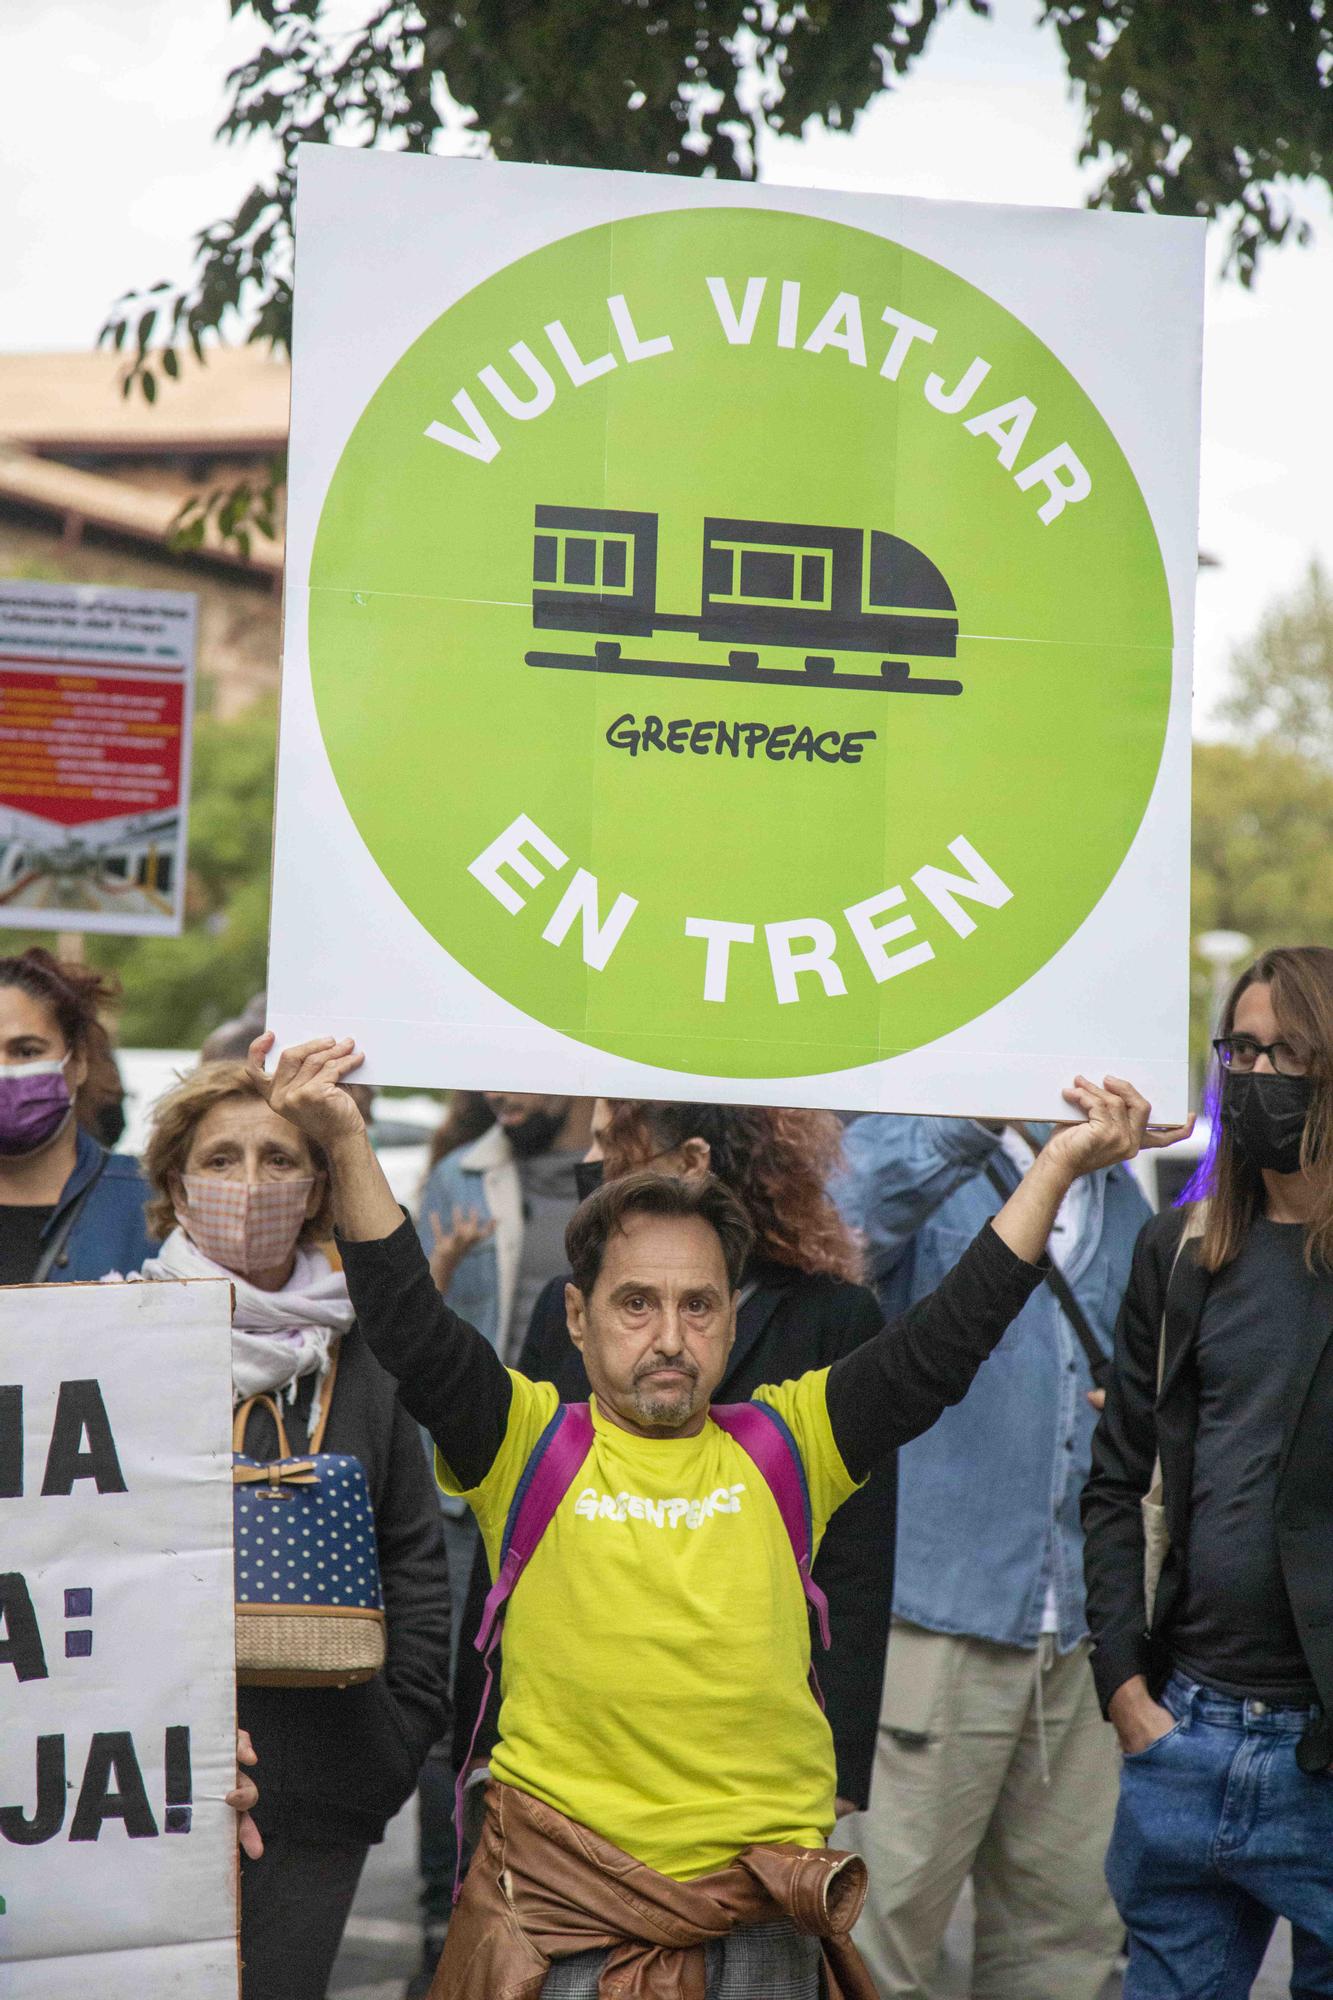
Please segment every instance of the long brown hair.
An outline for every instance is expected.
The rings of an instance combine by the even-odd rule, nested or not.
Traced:
[[[862,1277],[862,1248],[827,1194],[827,1179],[843,1161],[841,1125],[834,1114],[814,1110],[611,1099],[603,1144],[609,1176],[621,1174],[696,1137],[709,1143],[711,1171],[741,1197],[755,1226],[759,1254],[801,1271],[856,1282]]]
[[[1316,1195],[1306,1234],[1306,1259],[1313,1270],[1317,1262],[1333,1268],[1333,949],[1320,946],[1274,948],[1264,953],[1240,975],[1227,998],[1218,1027],[1219,1038],[1231,1035],[1239,999],[1250,986],[1267,983],[1281,1036],[1309,1050],[1309,1073],[1314,1087],[1301,1150],[1301,1167]],[[1198,1254],[1200,1264],[1212,1273],[1235,1259],[1255,1218],[1262,1212],[1264,1189],[1261,1171],[1243,1157],[1219,1116],[1222,1077],[1213,1077],[1209,1097],[1214,1133],[1202,1189],[1207,1199],[1206,1220]]]

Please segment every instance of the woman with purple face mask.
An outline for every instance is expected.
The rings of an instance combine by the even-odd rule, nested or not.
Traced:
[[[277,1400],[292,1452],[304,1453],[328,1403],[322,1450],[359,1459],[370,1489],[387,1623],[386,1667],[371,1680],[347,1687],[239,1687],[238,1720],[257,1753],[255,1831],[241,1858],[242,2000],[322,2000],[367,1850],[416,1785],[417,1769],[447,1719],[449,1595],[438,1504],[415,1426],[400,1407],[394,1388],[357,1333],[343,1275],[330,1253],[331,1203],[324,1155],[258,1093],[244,1063],[219,1061],[203,1064],[156,1105],[144,1163],[153,1192],[148,1216],[166,1240],[138,1274],[145,1279],[229,1278],[234,1290],[232,1361],[234,1403],[262,1393]],[[246,1422],[246,1456],[269,1461],[281,1453],[269,1408],[257,1403]]]
[[[107,1045],[98,1010],[114,999],[116,988],[92,967],[60,961],[36,947],[18,956],[0,957],[0,1284],[90,1280],[138,1266],[154,1245],[145,1223],[146,1187],[135,1159],[110,1153],[76,1122],[75,1100],[88,1075],[90,1055]]]

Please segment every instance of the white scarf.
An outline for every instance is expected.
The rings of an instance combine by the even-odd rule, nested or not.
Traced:
[[[289,1404],[294,1398],[298,1379],[313,1372],[319,1375],[307,1426],[312,1435],[319,1421],[321,1397],[333,1342],[349,1329],[355,1317],[342,1271],[334,1271],[320,1253],[298,1247],[291,1277],[279,1291],[265,1291],[205,1256],[179,1226],[166,1239],[157,1255],[144,1263],[138,1276],[144,1280],[222,1278],[233,1284],[235,1299],[232,1326],[233,1403],[256,1394],[286,1391]]]

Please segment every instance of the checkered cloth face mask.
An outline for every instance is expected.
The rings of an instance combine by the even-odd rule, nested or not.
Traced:
[[[248,1279],[258,1270],[271,1270],[285,1263],[295,1249],[316,1178],[312,1177],[254,1184],[212,1176],[186,1175],[183,1180],[188,1210],[183,1225],[199,1250],[211,1261]]]

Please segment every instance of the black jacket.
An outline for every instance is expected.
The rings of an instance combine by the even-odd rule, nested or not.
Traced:
[[[1093,1439],[1091,1474],[1082,1499],[1089,1623],[1093,1641],[1092,1665],[1104,1710],[1120,1685],[1143,1673],[1156,1695],[1170,1672],[1170,1630],[1186,1579],[1198,1393],[1193,1350],[1211,1279],[1198,1263],[1195,1244],[1187,1243],[1171,1273],[1185,1218],[1183,1211],[1169,1211],[1147,1222],[1138,1240],[1116,1335],[1115,1359],[1105,1412]],[[1312,1330],[1297,1366],[1279,1463],[1276,1515],[1279,1560],[1305,1658],[1326,1714],[1302,1738],[1301,1768],[1320,1771],[1333,1761],[1333,1577],[1328,1552],[1333,1543],[1333,1480],[1330,1476],[1330,1439],[1333,1435],[1333,1329],[1333,1324]],[[1149,1487],[1155,1452],[1161,1455],[1166,1516],[1171,1545],[1157,1590],[1151,1631],[1146,1628],[1140,1500]],[[1167,1306],[1165,1363],[1160,1397],[1155,1388],[1163,1306]]]
[[[815,1662],[835,1743],[838,1792],[863,1808],[868,1801],[893,1593],[897,1460],[893,1452],[878,1464],[863,1488],[832,1517],[813,1568],[814,1579],[828,1596],[832,1645],[827,1655],[816,1647]],[[879,1331],[884,1320],[874,1296],[864,1287],[762,1260],[746,1274],[755,1287],[739,1309],[736,1342],[714,1400],[724,1403],[747,1401],[760,1386],[779,1383],[836,1361]],[[563,1401],[586,1401],[590,1390],[582,1360],[566,1329],[564,1277],[550,1282],[536,1303],[517,1368],[528,1377],[553,1382]],[[483,1690],[483,1672],[474,1644],[489,1580],[484,1552],[477,1552],[465,1616],[456,1678],[455,1756],[460,1765],[466,1755]],[[479,1744],[487,1750],[494,1741],[498,1695]]]
[[[448,1726],[450,1604],[443,1536],[435,1491],[416,1426],[397,1402],[396,1388],[354,1326],[343,1339],[323,1450],[357,1457],[365,1471],[373,1504],[387,1627],[387,1665],[371,1681],[344,1688],[238,1688],[238,1721],[251,1735],[259,1760],[254,1775],[261,1794],[256,1816],[262,1832],[295,1831],[329,1842],[379,1841],[387,1821],[410,1796],[427,1749]],[[307,1448],[307,1423],[315,1377],[302,1378],[293,1407],[281,1406],[289,1443],[297,1455]],[[279,1455],[275,1429],[268,1409],[256,1405],[247,1424],[245,1451],[263,1460]]]

